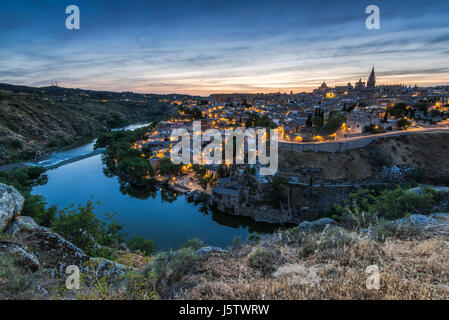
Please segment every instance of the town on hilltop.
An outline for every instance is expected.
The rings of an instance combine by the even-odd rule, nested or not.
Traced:
[[[152,131],[148,140],[140,141],[137,145],[149,144],[160,148],[153,148],[155,156],[168,156],[170,144],[170,134],[174,128],[185,128],[191,131],[191,122],[200,119],[203,131],[212,128],[219,130],[254,127],[278,128],[279,132],[279,141],[282,146],[299,150],[318,150],[327,151],[326,146],[316,147],[317,142],[327,142],[363,139],[373,135],[386,135],[405,130],[425,131],[448,126],[449,110],[449,86],[425,87],[398,85],[377,85],[374,66],[366,83],[361,79],[354,85],[329,87],[325,82],[311,93],[283,94],[279,93],[263,94],[213,94],[206,98],[185,97],[181,99],[174,97],[172,101],[165,99],[163,102],[178,106],[178,113],[169,120],[160,122]]]
[[[303,211],[328,210],[316,206],[338,202],[336,197],[314,203],[308,200],[318,198],[305,194],[316,185],[323,186],[348,192],[359,183],[391,184],[391,177],[402,172],[416,172],[420,164],[412,162],[403,162],[403,168],[391,167],[382,159],[374,160],[376,174],[367,174],[360,168],[356,168],[351,181],[347,165],[354,157],[340,163],[335,168],[341,167],[340,173],[323,174],[319,158],[324,154],[335,154],[364,148],[380,138],[399,137],[413,133],[449,131],[449,86],[425,87],[398,85],[376,85],[376,75],[373,67],[366,84],[361,79],[354,85],[330,87],[325,83],[311,93],[269,94],[214,94],[206,98],[186,98],[160,101],[177,106],[177,113],[167,120],[159,122],[149,130],[145,138],[134,142],[133,148],[142,151],[142,157],[146,158],[159,173],[156,179],[167,182],[180,193],[188,192],[188,197],[194,199],[204,192],[211,195],[209,203],[224,211],[251,217],[257,220],[282,223],[299,221],[304,218]],[[180,167],[179,175],[166,175],[159,168],[167,165],[174,142],[170,137],[174,129],[183,128],[192,133],[192,121],[201,121],[201,130],[214,129],[221,130],[243,128],[277,128],[279,135],[280,169],[278,174],[287,179],[290,186],[297,189],[293,194],[304,196],[290,199],[276,209],[261,206],[269,198],[273,188],[273,177],[264,177],[259,174],[260,165],[203,165],[205,171],[199,174],[195,165],[185,164]],[[313,160],[298,158],[298,153],[308,151],[315,155]],[[220,178],[198,185],[198,174],[203,181],[211,177]],[[297,156],[296,162],[290,160]],[[380,156],[370,156],[375,159]]]

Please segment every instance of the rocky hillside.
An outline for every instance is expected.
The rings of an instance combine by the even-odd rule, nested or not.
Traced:
[[[447,146],[449,139],[449,133],[416,133],[398,137],[378,139],[366,147],[337,154],[318,152],[298,152],[281,150],[279,159],[280,171],[287,174],[294,175],[306,180],[313,176],[315,183],[326,182],[351,182],[358,183],[366,181],[386,181],[390,178],[384,168],[398,170],[422,169],[424,182],[439,184],[444,183],[445,177],[449,177],[449,150]]]
[[[21,216],[25,198],[14,188],[0,183],[0,299],[46,299],[55,298],[62,287],[61,281],[64,277],[67,267],[71,265],[78,266],[82,272],[91,271],[97,273],[99,277],[106,277],[116,280],[133,269],[105,259],[92,258],[88,256],[80,249],[50,229],[38,226],[32,217]]]
[[[305,221],[298,226],[274,235],[264,237],[252,236],[247,243],[235,242],[233,248],[204,247],[200,241],[191,241],[177,251],[161,252],[149,259],[124,248],[117,261],[89,257],[81,250],[50,229],[38,226],[32,218],[20,216],[24,198],[12,187],[0,184],[0,299],[241,299],[449,299],[449,272],[447,266],[449,259],[449,213],[416,214],[359,230],[346,228],[328,217],[312,222]],[[77,266],[81,272],[80,290],[68,290],[65,286],[67,276],[66,267],[70,265]],[[378,271],[379,282],[367,282],[368,277]]]
[[[168,96],[125,93],[101,92],[76,89],[68,89],[57,87],[37,88],[23,87],[0,84],[0,165],[5,163],[31,159],[42,156],[49,151],[82,141],[110,128],[120,127],[132,123],[153,120],[169,115],[173,111],[173,107],[164,100]]]

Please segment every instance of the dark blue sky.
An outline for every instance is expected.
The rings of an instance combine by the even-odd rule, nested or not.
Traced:
[[[122,91],[206,94],[218,92],[239,92],[308,91],[325,81],[331,85],[355,82],[360,77],[366,79],[373,64],[375,65],[379,82],[429,85],[449,82],[449,1],[299,1],[205,0],[87,1],[46,0],[42,1],[2,0],[0,4],[0,82],[38,86],[47,85],[56,79],[61,86]],[[69,31],[65,27],[65,7],[71,4],[79,5],[81,13],[81,29]],[[365,26],[365,8],[372,3],[379,6],[381,13],[381,30],[367,30]]]

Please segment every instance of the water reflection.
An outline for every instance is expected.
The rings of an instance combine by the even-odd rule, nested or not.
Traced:
[[[34,187],[32,193],[44,196],[49,206],[56,205],[62,208],[74,204],[85,204],[92,196],[94,201],[98,201],[102,204],[97,206],[95,212],[100,219],[104,219],[108,212],[117,212],[117,222],[123,225],[125,233],[130,236],[137,235],[154,240],[158,249],[178,248],[187,238],[197,237],[203,240],[206,244],[225,247],[232,244],[233,240],[237,236],[244,240],[251,232],[264,233],[273,233],[281,226],[260,222],[256,222],[249,218],[222,213],[216,209],[208,207],[205,203],[189,203],[185,196],[167,187],[155,184],[142,187],[133,186],[117,177],[106,169],[101,159],[101,155],[97,154],[91,157],[78,160],[47,171],[48,183]],[[54,155],[53,160],[57,161],[71,156],[83,154],[91,150],[92,143],[60,155]]]

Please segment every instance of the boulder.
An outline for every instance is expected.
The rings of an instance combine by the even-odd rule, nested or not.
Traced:
[[[15,243],[9,242],[0,242],[0,258],[3,253],[8,253],[17,257],[21,265],[28,268],[32,271],[36,271],[40,268],[40,263],[36,256],[31,252],[29,250],[26,246],[22,246]]]
[[[411,227],[417,232],[431,232],[435,234],[449,234],[449,214],[445,213],[436,213],[429,216],[419,214],[415,214],[389,222],[389,226],[399,231],[404,230]]]
[[[130,251],[127,245],[125,244],[127,243],[121,243],[118,245],[118,249],[122,251],[129,252],[130,252]]]
[[[93,270],[99,278],[106,277],[109,279],[115,280],[123,278],[127,272],[132,271],[136,271],[133,268],[116,263],[116,262],[101,258],[91,258],[90,261],[94,262],[95,270]]]
[[[324,230],[326,228],[334,227],[338,224],[337,223],[336,221],[330,218],[322,218],[312,222],[307,221],[303,221],[303,222],[299,224],[298,228],[300,232],[320,232]]]
[[[81,268],[85,262],[90,259],[82,250],[56,233],[49,229],[42,227],[22,231],[16,235],[17,242],[25,244],[34,252],[36,253],[42,262],[43,267],[53,270],[56,275],[64,275],[67,266],[74,265]]]
[[[433,217],[419,214],[414,214],[409,216],[391,221],[389,225],[399,227],[404,226],[424,227],[427,226],[437,224],[437,221]]]
[[[449,221],[449,213],[434,213],[430,215],[432,216],[431,217],[437,220],[444,220]]]
[[[428,187],[431,189],[432,189],[437,192],[448,193],[449,193],[449,187],[431,186]],[[417,194],[421,194],[423,190],[423,188],[421,187],[416,187],[408,190],[408,192],[412,192]]]
[[[4,230],[10,221],[14,219],[15,217],[19,216],[22,211],[24,203],[24,198],[14,187],[5,185],[0,183],[0,233]]]
[[[19,216],[15,218],[6,226],[5,232],[7,234],[12,234],[12,235],[25,230],[30,230],[38,228],[39,226],[35,221],[33,218],[26,216]]]
[[[205,246],[207,247],[203,247],[197,250],[196,253],[198,255],[206,255],[212,253],[223,253],[230,254],[232,255],[230,251],[223,249],[219,247],[209,246]]]
[[[106,277],[112,281],[122,278],[127,272],[134,269],[124,266],[109,260],[100,258],[92,258],[87,255],[79,248],[58,234],[47,228],[41,227],[36,228],[28,229],[16,234],[17,241],[24,244],[37,255],[42,262],[43,267],[51,270],[54,276],[65,276],[66,268],[71,265],[78,266],[81,272],[87,271],[94,272],[98,278]]]

